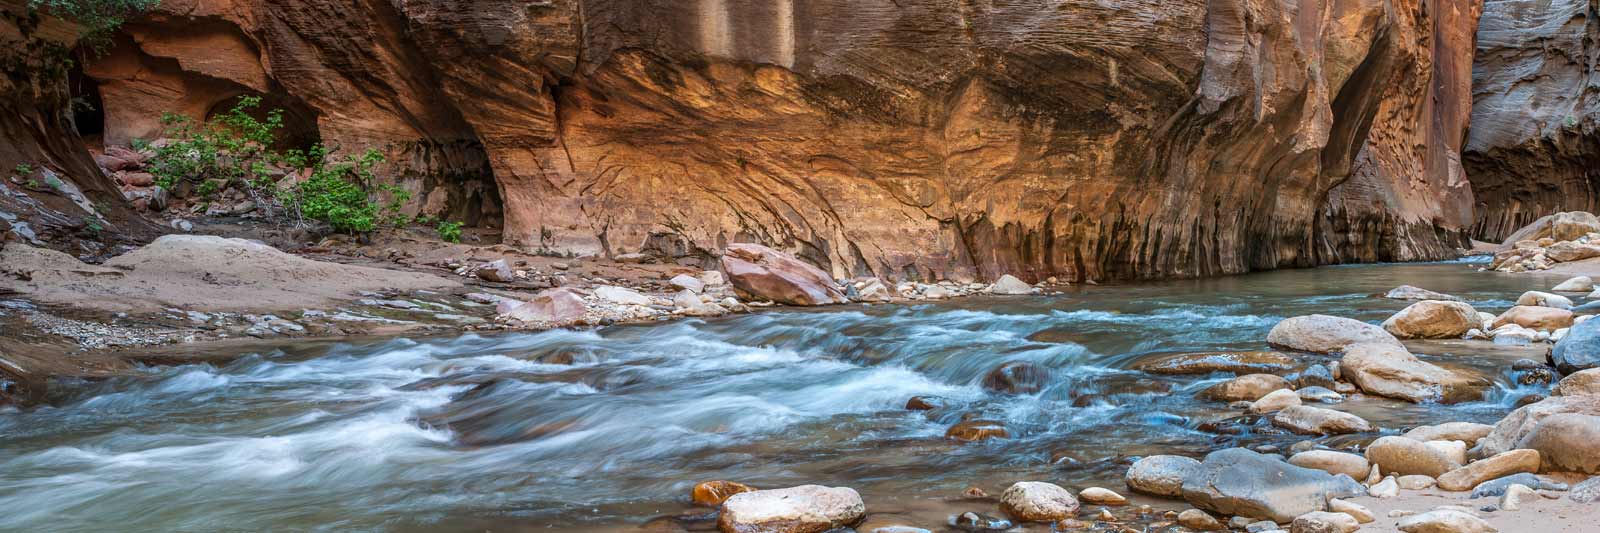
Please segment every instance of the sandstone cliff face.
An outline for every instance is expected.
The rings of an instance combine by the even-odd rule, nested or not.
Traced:
[[[9,237],[47,245],[78,255],[91,256],[117,252],[108,246],[121,240],[147,238],[154,230],[130,209],[115,184],[100,171],[70,121],[67,75],[74,56],[69,52],[77,41],[79,28],[64,21],[29,12],[22,1],[0,0],[0,247]]]
[[[1465,162],[1479,200],[1473,232],[1477,238],[1498,241],[1539,217],[1561,211],[1600,211],[1600,0],[1488,0],[1478,35],[1478,52],[1474,61],[1474,106]]]
[[[90,67],[108,111],[107,141],[150,134],[149,118],[172,105],[198,113],[241,93],[266,93],[301,114],[325,143],[449,155],[401,161],[402,180],[457,212],[472,193],[484,204],[502,203],[505,240],[554,253],[617,254],[641,251],[706,263],[730,242],[761,242],[800,254],[839,276],[991,278],[1010,271],[1025,278],[1116,279],[1210,275],[1345,261],[1438,258],[1462,244],[1473,205],[1456,150],[1465,131],[1477,3],[1440,0],[1029,0],[1010,2],[955,0],[364,0],[359,2],[171,0],[155,15],[130,26],[116,59]],[[462,186],[492,174],[495,195],[463,192]]]

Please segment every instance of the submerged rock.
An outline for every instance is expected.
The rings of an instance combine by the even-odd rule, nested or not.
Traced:
[[[788,254],[757,244],[740,243],[728,245],[721,259],[722,267],[735,290],[744,300],[767,300],[790,305],[809,306],[845,303],[848,299],[827,273]]]
[[[1295,359],[1281,352],[1267,351],[1256,351],[1252,352],[1213,352],[1174,354],[1142,362],[1136,365],[1135,369],[1152,374],[1165,375],[1203,375],[1215,372],[1224,372],[1238,374],[1282,373],[1291,371],[1297,363]]]
[[[975,442],[993,438],[1010,438],[1009,433],[1002,422],[993,420],[967,420],[950,427],[945,434],[946,438],[967,442]]]
[[[1461,301],[1458,297],[1421,288],[1409,285],[1402,285],[1384,294],[1384,298],[1403,300],[1428,300],[1451,301]]]
[[[1030,394],[1040,392],[1049,380],[1049,372],[1033,363],[1023,362],[1007,362],[998,366],[985,375],[982,381],[983,388],[991,391],[1009,394]]]
[[[1281,321],[1270,330],[1267,340],[1272,346],[1288,349],[1318,353],[1332,353],[1341,352],[1351,345],[1362,343],[1387,343],[1399,346],[1400,342],[1382,328],[1356,320],[1325,315],[1308,315],[1294,317]]]
[[[1076,497],[1069,491],[1057,485],[1041,482],[1019,482],[1012,485],[1000,495],[1000,509],[1018,521],[1027,522],[1053,521],[1065,519],[1077,515],[1080,505]]]
[[[760,490],[735,494],[722,503],[718,525],[720,529],[728,533],[765,532],[776,533],[817,533],[858,523],[865,517],[865,505],[860,495],[853,489],[841,487],[833,488],[812,484],[784,489]]]
[[[1125,484],[1133,491],[1156,496],[1171,497],[1182,497],[1184,479],[1200,467],[1201,462],[1188,457],[1169,455],[1156,455],[1142,458],[1130,466],[1124,477]]]
[[[1322,471],[1295,466],[1273,457],[1238,448],[1211,452],[1196,470],[1185,477],[1182,486],[1184,499],[1198,508],[1226,515],[1269,519],[1283,524],[1305,513],[1327,510],[1328,499],[1357,495],[1363,490],[1360,484],[1347,477],[1335,476]]]

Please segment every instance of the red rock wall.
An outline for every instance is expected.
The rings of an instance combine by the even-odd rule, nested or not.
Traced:
[[[618,254],[643,250],[703,262],[731,242],[758,241],[796,252],[842,276],[990,278],[1009,271],[1025,278],[1112,279],[1200,276],[1358,260],[1436,258],[1461,245],[1473,206],[1456,154],[1466,127],[1468,75],[1479,4],[1446,0],[715,0],[364,0],[352,6],[316,0],[241,3],[172,0],[156,15],[129,27],[128,52],[164,75],[114,76],[112,65],[91,67],[115,116],[160,114],[154,103],[123,96],[143,82],[181,88],[173,101],[205,108],[222,94],[180,87],[222,82],[233,90],[273,93],[311,113],[325,143],[478,147],[498,186],[506,241],[555,253]],[[469,157],[412,173],[471,172],[477,160]],[[139,122],[131,117],[107,128],[136,136]],[[418,190],[447,181],[424,176]]]
[[[1473,125],[1466,147],[1465,163],[1478,199],[1474,237],[1498,242],[1539,217],[1563,211],[1600,211],[1600,0],[1491,0],[1486,3],[1475,62]]]

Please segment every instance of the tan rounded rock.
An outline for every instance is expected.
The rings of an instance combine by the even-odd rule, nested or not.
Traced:
[[[1438,477],[1438,488],[1449,491],[1463,491],[1470,490],[1483,482],[1518,473],[1538,473],[1541,463],[1541,453],[1531,449],[1518,449],[1494,455],[1453,470]]]
[[[1556,392],[1562,396],[1596,395],[1600,393],[1600,368],[1591,368],[1570,374],[1562,379],[1557,385]]]
[[[1276,390],[1287,389],[1292,389],[1292,385],[1284,378],[1270,374],[1250,374],[1234,378],[1206,389],[1201,395],[1207,398],[1219,401],[1255,401]]]
[[[1365,454],[1368,460],[1379,467],[1384,474],[1396,474],[1401,475],[1418,474],[1436,477],[1461,466],[1444,454],[1420,441],[1400,436],[1385,436],[1376,440],[1367,447]]]
[[[1289,389],[1279,389],[1268,393],[1252,403],[1249,409],[1251,413],[1260,414],[1276,412],[1288,407],[1301,405],[1301,400],[1297,392]]]
[[[1572,326],[1574,317],[1573,313],[1568,310],[1549,307],[1518,305],[1504,312],[1496,318],[1490,328],[1498,328],[1507,324],[1514,324],[1534,330],[1551,331]]]
[[[1328,450],[1312,450],[1295,454],[1288,459],[1289,463],[1297,466],[1325,471],[1335,475],[1340,474],[1348,475],[1354,479],[1362,479],[1368,474],[1370,466],[1368,460],[1363,456],[1350,453]]]
[[[1100,505],[1115,506],[1127,505],[1128,501],[1125,497],[1111,490],[1099,487],[1090,487],[1083,490],[1078,494],[1078,498],[1083,502]]]
[[[1452,371],[1420,360],[1402,346],[1372,343],[1351,346],[1340,361],[1341,372],[1346,379],[1370,394],[1418,402],[1428,401],[1457,402],[1480,398],[1488,383],[1460,375]]]
[[[1130,466],[1124,477],[1125,484],[1133,491],[1163,497],[1182,497],[1182,486],[1184,478],[1199,468],[1201,463],[1193,458],[1170,455],[1157,455],[1141,458]]]
[[[719,528],[725,532],[815,533],[853,525],[864,519],[866,508],[863,500],[855,490],[842,487],[837,488],[814,485],[806,485],[783,489],[760,490],[735,494],[723,501],[718,522]]]
[[[1302,405],[1295,405],[1277,412],[1271,420],[1272,424],[1300,434],[1313,435],[1333,435],[1374,431],[1370,423],[1356,415],[1333,410]]]
[[[1279,322],[1269,332],[1267,340],[1270,345],[1281,348],[1318,353],[1331,353],[1342,352],[1349,346],[1361,343],[1388,343],[1398,345],[1399,341],[1382,328],[1353,319],[1323,315],[1307,315],[1289,318]]]
[[[1382,323],[1382,328],[1399,339],[1437,339],[1460,338],[1470,330],[1482,326],[1476,311],[1470,304],[1454,301],[1426,300],[1409,305]]]
[[[1057,485],[1041,482],[1019,482],[1014,484],[1000,495],[1000,509],[1018,521],[1027,522],[1056,521],[1076,516],[1080,505],[1078,499],[1069,491]]]

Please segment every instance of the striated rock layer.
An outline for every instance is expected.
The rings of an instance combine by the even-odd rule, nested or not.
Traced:
[[[157,13],[129,25],[116,53],[85,71],[99,83],[108,143],[153,134],[161,110],[209,113],[241,94],[261,94],[291,111],[299,135],[342,147],[381,146],[395,157],[394,178],[417,192],[421,211],[502,223],[507,242],[554,253],[615,255],[640,251],[708,265],[731,242],[761,242],[805,257],[836,275],[968,279],[1015,273],[1024,278],[1121,279],[1200,276],[1337,262],[1439,258],[1464,245],[1474,206],[1458,153],[1470,113],[1471,60],[1479,3],[1438,0],[1033,0],[994,2],[955,0],[361,0],[355,2],[168,0]]]
[[[1600,0],[1486,0],[1478,37],[1478,48],[1474,63],[1474,104],[1471,133],[1466,146],[1465,162],[1478,201],[1473,236],[1497,242],[1542,216],[1564,211],[1600,211]]]

